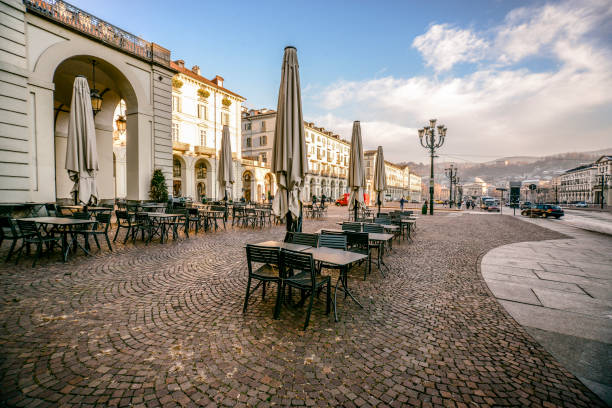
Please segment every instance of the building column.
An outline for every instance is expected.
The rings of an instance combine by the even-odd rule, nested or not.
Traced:
[[[182,159],[184,160],[185,164],[185,171],[183,191],[183,196],[190,197],[196,201],[196,186],[195,169],[196,157],[189,155],[182,155]]]
[[[153,137],[152,130],[152,120],[151,116],[138,112],[127,113],[126,146],[127,174],[127,198],[134,200],[148,200],[149,186],[153,171],[153,163],[152,158],[153,148],[152,143]]]

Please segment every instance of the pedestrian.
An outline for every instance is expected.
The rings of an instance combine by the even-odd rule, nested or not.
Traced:
[[[403,196],[402,196],[400,200],[400,210],[402,210],[403,212],[404,204],[405,200]]]
[[[322,194],[321,201],[322,205],[324,206],[324,205],[326,201],[326,195],[324,194]]]
[[[460,200],[457,204],[458,209],[460,210],[461,208],[462,203]]]
[[[313,195],[312,198],[312,202],[314,206],[317,202],[317,198],[316,195]]]

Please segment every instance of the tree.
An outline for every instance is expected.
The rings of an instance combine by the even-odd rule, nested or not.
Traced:
[[[164,202],[168,201],[168,191],[166,183],[165,177],[161,169],[155,169],[151,181],[151,188],[149,193],[149,197],[153,200],[157,202]]]

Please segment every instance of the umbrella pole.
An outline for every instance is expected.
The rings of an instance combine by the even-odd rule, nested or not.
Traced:
[[[294,232],[292,228],[293,226],[293,221],[291,211],[288,211],[286,215],[286,230],[289,232]],[[289,192],[287,189],[287,203],[289,203]]]
[[[380,196],[380,192],[378,192],[377,195],[378,214],[377,216],[380,217],[381,201]]]
[[[358,207],[357,200],[354,205],[354,221],[357,222],[357,217]]]

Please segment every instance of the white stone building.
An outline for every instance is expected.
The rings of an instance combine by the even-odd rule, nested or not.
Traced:
[[[401,166],[385,161],[385,170],[386,174],[387,188],[383,197],[384,201],[398,201],[402,197],[409,201],[420,201],[421,197],[421,177],[415,174],[411,173],[408,166]],[[364,151],[364,156],[367,188],[366,186],[366,191],[371,205],[376,204],[376,195],[373,184],[376,161],[376,150]]]
[[[350,143],[342,139],[336,134],[310,122],[305,122],[305,136],[309,171],[305,181],[305,196],[310,197],[315,194],[319,199],[324,193],[327,198],[335,199],[347,192],[348,163],[350,150]],[[276,111],[265,109],[244,111],[242,115],[242,130],[243,134],[242,147],[242,153],[244,157],[265,165],[269,168],[274,136],[276,117]],[[263,188],[262,193],[267,196],[269,181],[257,179],[254,184]],[[266,173],[266,177],[273,179],[273,175]],[[260,194],[259,189],[256,193],[258,202]]]
[[[176,71],[170,66],[170,51],[120,29],[65,2],[46,0],[0,0],[2,35],[0,43],[0,69],[2,77],[0,113],[0,180],[0,202],[49,202],[63,199],[70,201],[72,184],[64,167],[69,113],[74,80],[77,75],[87,76],[91,88],[96,88],[102,97],[101,108],[95,116],[95,124],[99,165],[98,192],[101,199],[115,199],[115,163],[124,159],[115,157],[113,149],[113,128],[116,109],[121,100],[125,101],[125,195],[132,199],[147,199],[153,170],[158,167],[163,170],[170,185],[172,164],[171,127],[171,81]],[[93,79],[95,62],[95,84]]]
[[[571,169],[559,176],[559,190],[558,195],[560,203],[572,203],[582,201],[590,204],[594,203],[595,194],[594,189],[597,179],[598,168],[594,163],[589,163]]]

